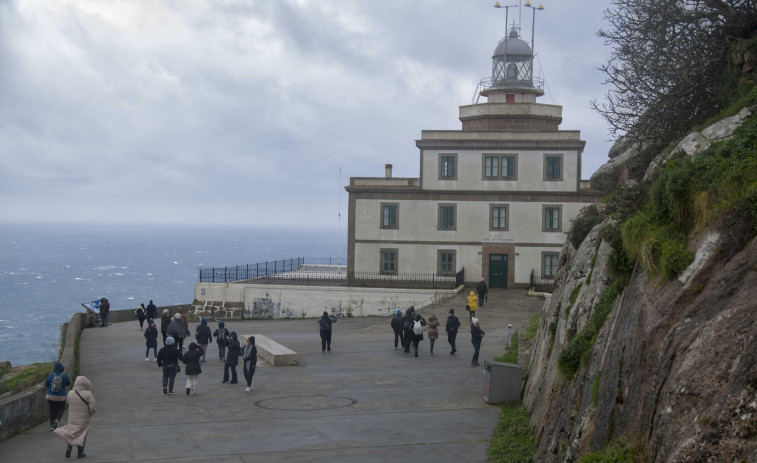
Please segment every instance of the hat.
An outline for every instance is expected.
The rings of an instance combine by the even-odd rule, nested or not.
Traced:
[[[478,318],[474,317],[471,320],[471,322],[474,324],[478,324],[479,320]]]
[[[201,318],[201,324],[206,324],[207,322],[208,321],[204,318]]]
[[[396,313],[397,315],[401,315],[402,313],[402,311],[401,310],[397,310]]]
[[[175,341],[173,337],[170,336],[166,338],[166,345],[169,346],[174,345],[175,343]]]
[[[162,313],[169,313],[169,310],[168,309],[164,309]]]
[[[181,314],[177,313],[174,316],[174,318],[178,320],[181,319]]]
[[[451,314],[455,315],[454,314],[454,309],[450,309],[448,313]]]
[[[64,367],[60,362],[56,362],[54,366],[54,372],[57,373],[61,373],[63,372],[65,368]]]

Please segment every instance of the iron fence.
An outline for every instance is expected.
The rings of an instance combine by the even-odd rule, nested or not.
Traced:
[[[554,277],[544,277],[537,275],[532,269],[530,276],[530,287],[542,292],[551,292],[555,287],[555,281]]]

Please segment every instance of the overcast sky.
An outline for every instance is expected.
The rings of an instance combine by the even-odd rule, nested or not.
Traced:
[[[39,221],[137,223],[220,223],[325,227],[346,207],[348,177],[383,176],[385,163],[393,163],[395,177],[419,176],[419,151],[414,145],[422,130],[459,129],[458,106],[471,103],[478,80],[491,75],[491,54],[505,33],[505,10],[492,8],[494,0],[270,0],[206,1],[0,0],[0,221]],[[596,36],[608,1],[543,0],[544,10],[537,12],[535,48],[548,91],[539,101],[564,106],[561,129],[580,130],[586,142],[582,178],[588,178],[607,158],[609,131],[601,118],[589,108],[590,102],[604,95],[599,67],[610,52]],[[522,8],[522,38],[530,40],[532,10]]]

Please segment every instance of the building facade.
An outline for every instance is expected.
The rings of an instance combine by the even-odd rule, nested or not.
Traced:
[[[416,144],[420,151],[420,174],[418,178],[393,178],[388,163],[384,177],[352,177],[348,188],[348,272],[379,272],[385,274],[432,273],[450,275],[464,268],[466,281],[474,282],[483,277],[491,287],[516,287],[529,285],[533,277],[554,278],[560,251],[571,222],[584,206],[601,201],[601,193],[588,189],[588,182],[581,182],[581,157],[585,144],[577,130],[558,130],[562,119],[562,106],[537,103],[536,98],[543,95],[543,81],[533,76],[533,54],[529,45],[518,36],[514,27],[495,49],[491,77],[480,81],[477,93],[487,101],[459,107],[460,130],[424,130]]]

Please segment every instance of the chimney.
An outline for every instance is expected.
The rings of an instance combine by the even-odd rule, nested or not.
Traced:
[[[390,179],[392,178],[392,164],[386,164],[385,167],[385,178]]]

